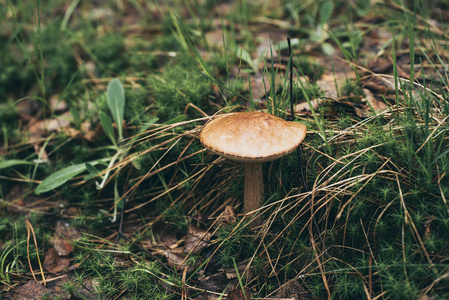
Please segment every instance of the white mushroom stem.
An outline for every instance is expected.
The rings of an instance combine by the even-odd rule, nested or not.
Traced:
[[[264,199],[264,188],[263,183],[262,164],[259,162],[246,162],[245,165],[244,191],[244,213],[247,214],[258,209],[262,206]]]

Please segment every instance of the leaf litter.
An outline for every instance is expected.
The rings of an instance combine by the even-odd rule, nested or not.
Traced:
[[[322,65],[326,67],[325,75],[318,78],[317,84],[324,93],[325,97],[310,100],[315,111],[323,105],[336,105],[351,108],[356,116],[367,119],[373,113],[380,113],[391,107],[383,100],[381,96],[394,91],[394,81],[390,78],[380,78],[371,73],[391,72],[393,64],[391,58],[380,55],[375,56],[375,61],[367,65],[367,77],[362,79],[363,95],[358,98],[352,95],[342,99],[339,89],[347,79],[355,81],[356,77],[349,63],[344,61],[341,54],[336,51],[331,58],[324,56],[320,53],[314,53]],[[164,257],[171,267],[182,271],[186,269],[190,274],[198,264],[205,262],[203,257],[194,265],[189,265],[188,261],[189,255],[208,252],[209,249],[214,249],[214,233],[206,230],[207,226],[197,227],[190,224],[185,232],[178,232],[165,223],[161,222],[152,223],[153,239],[144,239],[142,243],[143,247],[150,250],[155,254]],[[22,111],[28,123],[27,131],[31,134],[31,142],[39,142],[41,138],[45,138],[49,132],[72,132],[70,136],[80,136],[90,142],[94,142],[96,136],[103,134],[99,126],[94,130],[90,130],[91,124],[87,122],[83,123],[81,131],[73,129],[70,125],[71,121],[69,114],[63,114],[65,120],[60,117],[42,120],[35,119],[35,114],[40,110],[33,107],[29,106]],[[74,229],[68,228],[67,224],[59,220],[52,240],[53,248],[49,248],[45,256],[44,267],[51,273],[65,272],[70,264],[70,258],[66,257],[73,251],[72,242],[79,238],[79,233]],[[227,290],[229,299],[245,299],[251,296],[251,292],[246,287],[242,290],[236,282],[237,274],[247,269],[247,263],[239,263],[237,270],[229,269],[215,270],[214,274],[199,276],[199,286],[209,293],[204,299],[208,299],[212,292],[220,293]],[[249,75],[250,85],[245,85],[245,91],[253,91],[253,100],[259,100],[267,97],[271,88],[271,76],[256,64],[258,71]],[[5,198],[16,207],[22,206],[28,210],[36,210],[35,206],[27,207],[27,203],[39,202],[40,197],[26,200],[26,192],[15,186]],[[304,289],[298,281],[293,281],[277,290],[274,297],[304,297]],[[370,47],[374,48],[376,54],[382,51],[380,47],[392,37],[385,32],[378,32],[371,35],[367,35]],[[236,218],[233,205],[226,205],[223,213],[218,217],[217,224],[235,224]],[[261,56],[267,59],[272,59],[267,56],[269,44],[265,38],[258,46],[256,53],[249,53],[249,58],[254,64]],[[432,71],[431,65],[415,65],[416,73],[422,78],[438,79]],[[40,295],[46,291],[30,281],[15,291],[27,295],[27,290],[35,289],[35,295]],[[406,54],[398,58],[398,65],[405,78],[410,64]],[[295,112],[300,115],[310,113],[309,103],[303,102],[296,105]],[[219,44],[219,29],[206,35],[210,43]],[[285,76],[282,72],[286,69],[279,68],[274,86],[282,86]],[[126,22],[135,24],[135,15],[127,16]],[[274,58],[278,58],[279,53],[274,51]],[[227,4],[223,4],[225,9],[230,9]],[[310,78],[304,78],[305,82],[310,82]],[[286,31],[282,28],[281,33],[286,35]],[[234,70],[235,77],[240,70]],[[426,70],[421,75],[420,68]],[[40,152],[41,148],[37,147],[35,151]],[[56,109],[54,98],[52,106]],[[233,285],[228,283],[234,278]],[[20,211],[10,211],[16,214]]]

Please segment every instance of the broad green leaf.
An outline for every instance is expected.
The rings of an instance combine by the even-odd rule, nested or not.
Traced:
[[[22,160],[13,159],[11,160],[0,161],[0,169],[6,168],[17,165],[33,165],[33,163],[28,161]]]
[[[89,180],[97,176],[100,172],[100,170],[99,170],[90,163],[86,163],[86,170],[90,173],[83,177],[83,180]]]
[[[106,134],[110,139],[114,145],[116,145],[116,141],[115,139],[114,132],[111,120],[110,119],[104,112],[100,111],[99,116],[100,121],[103,128]]]
[[[39,184],[35,190],[35,194],[40,194],[54,189],[62,185],[74,177],[85,171],[86,171],[86,163],[80,163],[82,164],[73,165],[62,169],[52,174],[46,178]],[[100,162],[98,161],[94,161],[89,163],[94,165]]]
[[[119,136],[119,141],[123,140],[122,123],[124,116],[125,98],[124,89],[122,84],[119,79],[115,78],[116,79],[111,80],[107,88],[107,102],[112,115],[115,122],[116,122]]]
[[[327,23],[331,16],[334,8],[334,6],[333,2],[329,0],[329,1],[324,2],[321,6],[319,10],[319,16],[320,24],[323,25],[326,23]]]
[[[97,168],[90,163],[86,163],[86,167],[87,171],[91,174],[96,175],[100,172]]]

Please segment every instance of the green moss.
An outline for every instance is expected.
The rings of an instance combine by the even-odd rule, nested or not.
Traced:
[[[158,75],[154,74],[149,76],[147,83],[151,96],[152,101],[154,101],[157,116],[164,122],[182,114],[189,103],[193,104],[206,110],[208,105],[207,96],[212,92],[210,82],[200,74],[194,70],[180,64],[172,66],[167,66],[162,74]]]

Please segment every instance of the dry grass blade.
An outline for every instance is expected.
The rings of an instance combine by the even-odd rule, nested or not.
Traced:
[[[30,255],[30,236],[32,232],[32,234],[35,246],[36,254],[40,270],[44,285],[46,285],[46,282],[44,273],[39,254],[39,249],[37,244],[37,240],[35,234],[34,229],[30,222],[26,219],[25,221],[27,226],[27,254],[30,271],[35,281],[38,282],[36,278],[31,264]]]
[[[337,215],[337,219],[340,218],[343,212],[347,205],[349,205],[351,202],[357,195],[369,182],[372,178],[377,175],[390,160],[389,158],[388,160],[383,163],[382,165],[375,173],[368,175],[364,178],[360,179],[360,181],[365,181],[363,185],[359,188],[359,190],[354,193],[346,203],[342,205],[338,214]]]
[[[435,132],[440,128],[449,117],[449,115],[442,120],[437,120],[438,124],[432,131],[428,136],[427,138],[422,144],[416,151],[417,154],[430,140],[434,137]]]
[[[192,175],[188,178],[180,182],[174,186],[168,189],[149,200],[134,207],[125,211],[128,213],[132,211],[137,210],[145,206],[163,196],[177,189],[182,186],[186,183],[193,178],[194,178],[201,175],[201,173],[203,173],[210,167],[206,167],[204,168]]]

